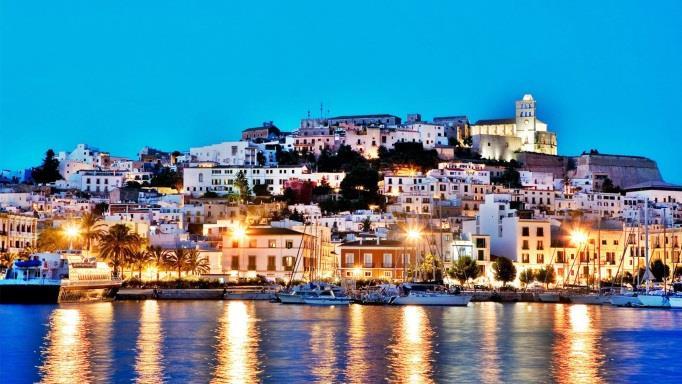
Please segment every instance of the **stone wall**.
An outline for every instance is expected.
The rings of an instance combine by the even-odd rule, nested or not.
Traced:
[[[634,156],[591,154],[586,154],[575,158],[577,168],[575,173],[575,177],[580,178],[586,178],[601,174],[606,174],[613,182],[613,184],[624,188],[640,183],[655,181],[662,181],[662,177],[655,161],[644,157]]]

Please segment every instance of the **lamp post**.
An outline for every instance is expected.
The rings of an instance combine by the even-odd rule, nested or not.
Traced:
[[[64,230],[64,234],[69,240],[69,251],[71,251],[73,247],[72,248],[73,239],[78,237],[80,233],[80,232],[79,228],[73,225],[68,225]]]
[[[415,264],[417,261],[417,254],[416,256],[417,250],[416,244],[419,239],[420,239],[422,234],[420,230],[416,229],[412,228],[414,229],[409,229],[407,232],[406,238],[413,243],[413,247],[415,254]],[[404,274],[406,273],[406,264],[404,260],[403,262]]]

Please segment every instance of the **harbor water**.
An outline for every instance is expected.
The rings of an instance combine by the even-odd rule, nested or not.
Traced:
[[[1,305],[0,310],[3,331],[0,343],[0,383],[175,382],[181,383],[324,382],[374,383],[387,382],[518,383],[677,382],[682,375],[682,311],[637,309],[579,305],[528,303],[504,304],[488,302],[471,304],[467,307],[398,307],[353,305],[344,307],[289,306],[263,302],[221,301],[157,301],[150,300],[76,305]]]

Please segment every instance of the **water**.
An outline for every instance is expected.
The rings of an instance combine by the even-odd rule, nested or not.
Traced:
[[[607,382],[680,382],[682,362],[679,357],[682,340],[682,312],[575,305],[471,303],[467,308],[382,307],[372,306],[328,307],[288,306],[263,302],[238,302],[206,301],[184,302],[144,301],[51,306],[1,305],[2,338],[0,345],[0,382],[84,383],[89,382],[144,383],[165,382],[228,383],[272,382],[349,382],[354,383],[399,382],[425,383],[434,382],[530,383],[543,382],[574,383]]]

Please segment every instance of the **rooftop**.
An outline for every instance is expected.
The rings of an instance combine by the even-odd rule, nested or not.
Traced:
[[[661,181],[647,181],[624,188],[626,192],[630,192],[646,190],[654,190],[677,191],[682,191],[682,186],[669,183]]]
[[[472,125],[496,125],[509,124],[513,124],[517,123],[515,118],[499,118],[497,119],[487,119],[479,120],[475,123]]]

